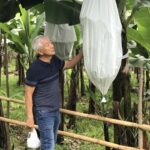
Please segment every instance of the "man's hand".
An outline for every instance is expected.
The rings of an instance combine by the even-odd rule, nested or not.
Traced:
[[[70,60],[66,60],[65,62],[64,69],[68,69],[72,68],[82,59],[83,55],[83,54],[82,50],[81,50],[78,55],[77,55]]]

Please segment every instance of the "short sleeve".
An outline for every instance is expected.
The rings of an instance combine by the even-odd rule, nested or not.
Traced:
[[[36,75],[38,75],[36,70],[32,68],[28,68],[30,69],[27,71],[26,77],[25,84],[31,86],[36,86],[38,82],[38,76]]]
[[[55,64],[58,69],[61,70],[63,69],[65,62],[57,57],[53,58],[55,59]]]

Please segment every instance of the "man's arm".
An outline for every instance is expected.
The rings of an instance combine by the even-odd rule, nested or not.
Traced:
[[[70,60],[65,61],[64,69],[68,69],[72,68],[81,60],[83,56],[83,52],[81,50],[80,53],[74,57]]]
[[[26,85],[25,88],[25,103],[26,107],[27,121],[26,122],[28,126],[32,128],[33,126],[34,128],[34,124],[33,109],[33,100],[32,99],[33,93],[35,89],[35,87],[33,87]]]

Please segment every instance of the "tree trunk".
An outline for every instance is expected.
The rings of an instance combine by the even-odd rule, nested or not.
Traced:
[[[83,69],[83,61],[81,61],[80,64],[80,69],[79,67],[80,71],[80,79],[81,83],[80,81],[81,87],[81,96],[85,96],[86,95],[85,88],[84,78]]]
[[[147,131],[143,131],[143,148],[146,150],[150,150],[150,145],[147,133],[145,132]]]
[[[9,150],[9,134],[7,126],[4,122],[0,121],[0,148],[2,148],[4,150]],[[0,31],[0,88],[1,86],[1,75],[2,61],[2,43],[1,45],[2,39],[2,35]],[[0,99],[0,116],[3,116],[2,102]]]
[[[59,73],[60,85],[61,89],[62,101],[62,108],[64,108],[64,75],[63,71],[60,71]],[[59,128],[59,130],[64,131],[64,115],[65,114],[61,113],[61,122]],[[58,135],[57,139],[57,143],[60,144],[64,141],[64,139],[62,135]]]
[[[6,80],[6,92],[8,98],[10,96],[9,83],[9,78],[8,65],[8,54],[6,42],[6,37],[4,34],[4,50],[5,54],[4,63],[5,70]],[[7,102],[7,116],[9,119],[10,107],[10,102]]]
[[[107,123],[103,123],[104,127],[104,135],[105,141],[108,141],[109,143],[109,127],[108,129]],[[105,150],[110,150],[110,147],[107,147],[106,145]]]
[[[104,133],[104,137],[105,141],[109,142],[109,130],[108,123],[104,122],[103,121]],[[106,103],[101,103],[102,115],[102,116],[107,117],[106,114],[106,105],[105,107]],[[106,145],[105,150],[110,150],[110,147],[107,147]]]
[[[129,73],[127,69],[128,63],[127,59],[128,58],[122,60],[122,62],[121,67],[117,76],[113,83],[113,101],[114,113],[114,117],[117,119],[119,119],[119,114],[120,102],[123,101],[124,103],[124,116],[126,120],[131,121],[131,105],[130,86],[130,77]],[[114,126],[114,142],[120,144],[132,146],[134,145],[133,136],[130,129],[127,127],[123,127],[115,125]],[[123,28],[122,33],[122,39],[123,55],[124,55],[128,52],[127,45],[127,36],[126,27],[125,8],[125,1],[117,0],[116,0],[118,7]]]
[[[150,80],[149,71],[147,69],[146,74],[146,90],[150,89]]]
[[[0,122],[0,148],[2,148],[2,150],[10,150],[10,146],[9,137],[8,127],[7,124],[1,121]],[[2,102],[0,99],[0,116],[3,116]]]
[[[113,104],[114,108],[114,116],[116,119],[120,119],[119,118],[118,114],[121,100],[124,101],[124,116],[126,120],[131,121],[131,104],[130,87],[130,76],[128,72],[124,72],[124,69],[128,62],[127,63],[127,59],[126,59],[122,61],[122,64],[119,72],[116,78],[113,83],[113,100],[114,100]],[[123,127],[115,125],[114,128],[114,135],[115,143],[129,145],[129,146],[133,146],[134,144],[134,142],[132,142],[134,138],[132,134],[130,129],[127,127]],[[128,50],[127,49],[127,42],[126,33],[125,31],[122,35],[123,45],[123,54],[126,54]],[[121,136],[124,135],[124,137]]]
[[[91,95],[90,97],[89,104],[88,113],[90,114],[94,114],[95,112],[95,102],[92,97]],[[89,80],[89,90],[94,94],[95,94],[96,88]]]
[[[5,68],[4,72],[5,70],[6,80],[6,94],[8,98],[10,96],[9,83],[9,79],[8,64],[8,54],[6,40],[6,36],[4,33],[4,54],[5,52],[4,59],[4,70]],[[7,140],[7,144],[8,150],[10,149],[10,145],[9,132],[8,130],[9,130],[9,125],[7,122],[7,128],[5,129],[8,129],[7,132],[7,138],[8,136]],[[7,116],[9,119],[10,111],[10,102],[7,102]]]
[[[75,66],[72,70],[71,77],[70,92],[69,96],[69,100],[67,104],[67,109],[71,110],[76,111],[77,94],[77,81],[78,71],[76,67]],[[70,116],[69,122],[67,126],[68,128],[72,128],[75,127],[75,118],[76,120],[75,116]]]
[[[2,34],[0,29],[0,90],[1,88],[1,83],[2,79],[1,81],[2,69],[2,52],[3,54],[2,47]]]
[[[17,56],[17,60],[18,66],[17,64],[18,68],[18,70],[17,68],[19,77],[18,84],[19,85],[23,85],[25,81],[25,77],[24,68],[21,63],[20,60],[21,58],[19,53]]]

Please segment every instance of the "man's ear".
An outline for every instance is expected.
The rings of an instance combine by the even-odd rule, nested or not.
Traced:
[[[43,53],[41,49],[39,51],[38,49],[38,54],[43,55]]]

